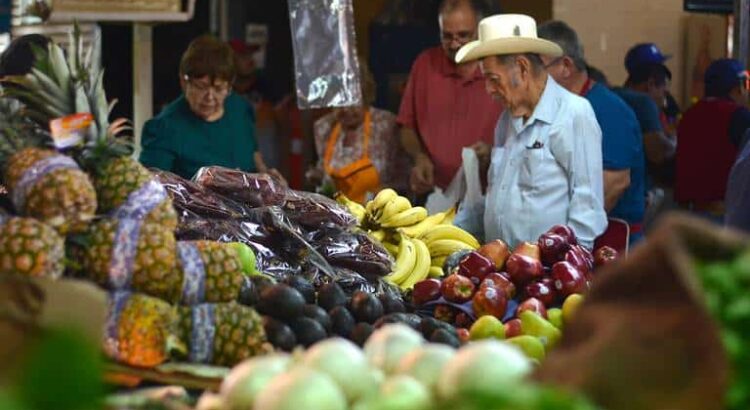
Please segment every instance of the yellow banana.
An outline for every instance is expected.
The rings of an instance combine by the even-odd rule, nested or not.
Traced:
[[[388,219],[384,219],[380,222],[382,227],[391,228],[410,226],[420,222],[427,217],[427,210],[423,207],[414,207],[392,216]]]
[[[385,240],[386,236],[386,232],[383,230],[376,230],[374,231],[370,231],[369,234],[371,237],[382,243]]]
[[[427,245],[431,255],[434,257],[448,256],[459,250],[472,250],[476,249],[462,241],[453,239],[439,239],[431,242]]]
[[[439,223],[443,224],[447,224],[452,225],[456,216],[457,208],[458,207],[454,206],[442,213],[445,215],[444,220]]]
[[[383,241],[382,244],[384,247],[392,256],[397,257],[399,252],[399,249],[400,245],[387,241]]]
[[[375,216],[381,212],[383,207],[393,199],[398,196],[397,192],[394,189],[387,188],[380,191],[366,206],[366,211],[371,215]]]
[[[437,257],[435,257],[433,256],[431,264],[434,267],[438,267],[442,268],[444,265],[445,261],[447,258],[447,256]]]
[[[429,270],[428,278],[441,278],[444,276],[444,272],[442,268],[443,267],[431,266]]]
[[[409,200],[402,196],[397,196],[390,201],[382,208],[382,212],[379,216],[378,220],[380,221],[388,219],[393,216],[400,213],[405,211],[411,208],[412,206]]]
[[[452,225],[440,224],[429,230],[419,238],[428,244],[428,245],[436,241],[449,239],[463,242],[469,246],[471,250],[477,249],[481,246],[475,237],[466,231],[456,226]]]
[[[358,203],[350,199],[340,192],[335,194],[335,200],[340,204],[346,207],[349,211],[357,220],[360,225],[364,219],[366,215],[366,211],[365,207]]]
[[[413,269],[405,281],[401,282],[400,288],[404,290],[411,289],[417,283],[427,278],[430,272],[431,260],[430,253],[426,244],[419,239],[415,239],[410,241],[412,241],[416,249],[416,261]]]
[[[399,232],[405,235],[413,238],[417,238],[424,234],[431,228],[441,223],[445,218],[447,212],[441,212],[429,216],[420,222],[411,226],[404,227],[399,229]]]
[[[405,238],[399,243],[398,256],[395,263],[395,270],[385,277],[386,280],[397,285],[399,285],[408,278],[410,274],[413,270],[417,261],[417,250],[416,245],[412,240]]]

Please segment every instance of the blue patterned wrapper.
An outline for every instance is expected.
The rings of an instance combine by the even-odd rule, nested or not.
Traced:
[[[25,202],[29,192],[34,185],[44,176],[56,170],[65,169],[80,169],[74,160],[64,155],[55,155],[36,162],[24,172],[16,185],[13,189],[11,198],[14,206],[19,212],[24,208]]]
[[[191,311],[192,319],[191,339],[189,355],[190,362],[197,363],[211,363],[213,359],[213,351],[214,339],[216,331],[214,311],[215,307],[211,304],[202,304],[192,307]]]
[[[206,273],[204,264],[199,250],[195,242],[178,242],[177,247],[181,265],[184,276],[181,303],[187,305],[194,305],[200,303],[205,302],[205,289]]]

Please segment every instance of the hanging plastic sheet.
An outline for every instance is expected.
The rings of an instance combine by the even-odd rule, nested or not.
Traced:
[[[359,105],[362,100],[359,75],[359,64],[356,53],[353,9],[352,0],[288,0],[293,46],[295,58],[295,75],[298,106],[303,109]]]

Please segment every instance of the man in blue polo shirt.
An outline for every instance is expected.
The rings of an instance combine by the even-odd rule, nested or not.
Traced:
[[[589,77],[581,43],[575,31],[564,22],[552,21],[540,26],[538,30],[539,37],[555,42],[564,50],[564,56],[557,58],[542,57],[549,73],[557,82],[571,92],[585,97],[591,104],[602,132],[605,205],[609,217],[623,219],[630,225],[630,243],[637,242],[642,236],[642,226],[645,204],[645,191],[644,158],[640,126],[632,109],[620,98],[605,86],[594,81]]]

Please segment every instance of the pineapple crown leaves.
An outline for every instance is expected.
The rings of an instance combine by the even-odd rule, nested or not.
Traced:
[[[37,124],[30,120],[24,106],[17,100],[6,98],[0,98],[0,169],[4,169],[6,163],[11,156],[25,148],[32,147],[44,148],[52,145],[52,140],[48,133],[41,129]]]

